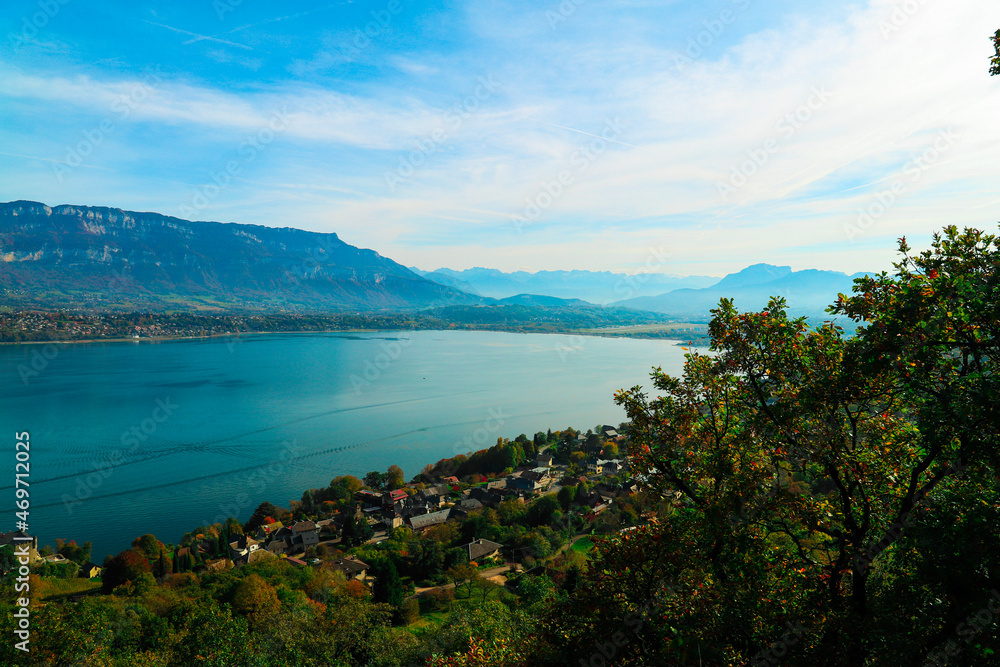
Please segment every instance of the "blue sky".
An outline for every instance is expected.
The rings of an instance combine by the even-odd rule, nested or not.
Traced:
[[[993,228],[1000,219],[1000,77],[989,78],[990,35],[1000,26],[1000,5],[980,0],[794,3],[727,0],[688,2],[568,0],[561,2],[262,2],[258,0],[140,1],[39,0],[6,2],[0,24],[0,198],[119,207],[184,217],[336,232],[346,241],[421,268],[488,266],[504,270],[579,269],[721,275],[758,262],[846,271],[889,268],[899,235],[919,246],[946,223]]]

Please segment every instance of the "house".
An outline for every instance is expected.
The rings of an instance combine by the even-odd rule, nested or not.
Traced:
[[[507,485],[507,481],[505,477],[504,478],[491,480],[487,483],[486,488],[490,490],[495,490],[505,489]]]
[[[291,526],[291,545],[294,547],[300,547],[304,549],[319,543],[319,532],[315,523],[311,521],[300,521]]]
[[[481,487],[474,487],[469,494],[469,498],[479,501],[483,506],[489,506],[494,504],[494,500],[493,496],[488,489]]]
[[[640,488],[637,482],[633,481],[629,481],[621,485],[621,489],[620,494],[626,496],[635,494],[639,492]]]
[[[296,558],[289,557],[284,559],[287,562],[297,567],[306,567],[307,563],[301,560]]]
[[[383,507],[391,507],[407,498],[408,496],[407,492],[403,489],[399,489],[387,492],[382,495],[382,503]]]
[[[382,518],[382,522],[387,531],[403,526],[404,520],[400,513],[394,510],[384,512]]]
[[[615,427],[607,425],[603,425],[601,429],[602,434],[605,439],[615,439],[619,437],[619,433]]]
[[[267,543],[266,550],[270,553],[276,556],[280,556],[289,552],[290,548],[289,544],[286,540],[278,539],[273,539]]]
[[[551,480],[549,468],[544,467],[537,467],[522,473],[522,477],[526,476],[531,479],[547,484]]]
[[[236,563],[246,563],[248,558],[251,553],[261,548],[261,543],[253,538],[242,535],[237,535],[229,544],[230,557]]]
[[[444,502],[444,496],[433,492],[429,489],[425,489],[412,496],[411,499],[414,504],[422,504],[428,507],[439,508]]]
[[[409,520],[411,528],[415,531],[419,531],[427,529],[433,526],[442,524],[447,520],[451,512],[451,508],[416,516],[411,516]]]
[[[336,571],[343,572],[347,580],[353,580],[364,581],[370,568],[369,565],[355,558],[344,558],[333,563],[332,568]]]
[[[258,527],[254,535],[255,539],[259,541],[266,541],[279,531],[284,527],[282,521],[269,524],[265,524]]]
[[[544,486],[537,481],[523,475],[518,476],[512,476],[508,477],[508,489],[518,491],[523,491],[533,493],[540,491]]]
[[[64,563],[69,562],[63,555],[57,553],[49,556],[41,557],[39,561],[43,563],[54,564],[60,564]]]
[[[479,539],[464,546],[467,551],[469,562],[477,562],[489,559],[499,555],[500,551],[503,547],[501,544],[483,539]]]
[[[478,511],[483,509],[483,504],[479,501],[472,498],[466,498],[457,503],[451,510],[452,516],[463,517],[474,511]]]
[[[80,569],[79,576],[86,578],[95,578],[100,576],[103,568],[92,562],[86,562]]]
[[[554,461],[554,457],[550,454],[544,453],[540,454],[536,457],[535,464],[538,467],[545,467],[547,468],[552,466]]]
[[[458,485],[460,482],[458,478],[454,476],[443,477],[443,481],[451,485]]]
[[[355,499],[361,501],[364,507],[379,506],[382,504],[382,498],[380,494],[369,490],[360,490],[354,495]]]

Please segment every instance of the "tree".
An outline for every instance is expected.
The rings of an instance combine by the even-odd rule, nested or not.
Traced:
[[[561,658],[586,658],[586,642],[650,600],[670,611],[652,615],[621,657],[643,665],[687,662],[695,645],[707,664],[757,661],[787,634],[790,618],[806,627],[781,649],[798,663],[821,665],[862,664],[906,655],[905,663],[919,663],[942,649],[983,602],[982,589],[970,591],[968,582],[994,566],[988,542],[970,532],[949,531],[950,549],[945,551],[915,537],[922,522],[952,525],[994,512],[997,502],[982,503],[1000,462],[1000,375],[994,372],[1000,359],[1000,247],[995,236],[951,227],[935,237],[930,250],[911,258],[904,239],[895,273],[864,278],[832,309],[861,323],[852,338],[831,322],[813,330],[804,319],[789,319],[782,299],[772,299],[760,313],[740,313],[724,298],[709,324],[715,356],[689,354],[682,378],[652,372],[657,398],[650,399],[637,387],[615,396],[630,418],[631,453],[651,495],[667,501],[659,522],[600,543],[592,566],[568,601],[553,611],[551,639]],[[969,553],[960,579],[945,564],[953,553]],[[961,646],[963,665],[985,658],[981,647]],[[995,632],[979,630],[977,646],[989,646]]]
[[[13,553],[13,547],[9,545],[0,546],[0,574],[3,574],[14,568],[17,563]]]
[[[277,521],[284,521],[289,512],[278,507],[269,502],[262,502],[257,507],[245,526],[246,533],[251,534],[266,522],[265,519],[270,518]],[[225,532],[229,535],[228,531],[219,531]]]
[[[132,549],[128,549],[121,552],[115,556],[108,559],[102,572],[102,587],[105,593],[110,593],[117,587],[130,582],[135,582],[141,574],[152,572],[149,562],[144,555]]]
[[[133,540],[132,549],[140,553],[148,560],[152,562],[158,559],[165,549],[165,546],[151,534],[145,534]]]
[[[559,504],[555,494],[551,494],[542,497],[534,501],[528,510],[525,518],[529,525],[535,526],[546,525],[551,522],[554,512],[559,509]]]
[[[238,614],[247,618],[250,624],[251,628],[258,627],[265,623],[282,607],[274,588],[258,574],[254,573],[245,578],[237,588],[233,598],[233,611]]]
[[[92,558],[92,543],[88,541],[81,547],[77,545],[75,541],[71,541],[67,542],[57,538],[56,541],[56,552],[62,555],[68,559],[82,565],[87,563]]]
[[[525,513],[525,508],[522,502],[512,498],[508,498],[500,503],[497,509],[498,517],[501,523],[508,526],[517,522]]]
[[[396,608],[400,607],[403,601],[402,583],[395,565],[391,558],[387,558],[376,566],[376,580],[372,590],[372,597],[374,602],[388,604]]]
[[[576,493],[575,488],[565,486],[560,489],[557,495],[557,500],[564,511],[568,510],[575,497]]]
[[[993,39],[996,55],[991,58],[991,67],[990,72],[991,76],[1000,75],[1000,30],[997,30],[992,39]]]
[[[448,570],[446,574],[454,585],[457,592],[461,584],[467,583],[466,596],[471,598],[474,581],[479,575],[477,568],[467,562],[456,565]]]
[[[364,478],[364,484],[372,490],[377,491],[383,490],[385,483],[385,478],[384,474],[377,471],[371,471],[366,474]]]
[[[397,465],[390,465],[383,478],[384,488],[388,490],[395,490],[405,486],[405,479],[402,469]]]
[[[603,452],[605,458],[610,459],[617,459],[619,456],[619,449],[617,444],[613,441],[608,440],[605,445]]]

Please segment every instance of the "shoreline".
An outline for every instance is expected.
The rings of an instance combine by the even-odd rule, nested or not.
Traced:
[[[678,344],[689,344],[700,347],[708,347],[693,342],[698,339],[707,339],[706,336],[679,338],[619,333],[609,330],[605,332],[569,330],[565,331],[512,331],[492,329],[439,329],[435,328],[423,329],[378,329],[365,328],[359,329],[264,331],[212,334],[197,336],[165,336],[133,338],[101,338],[60,340],[59,339],[28,341],[0,341],[0,345],[58,345],[108,343],[147,343],[192,340],[206,340],[216,338],[237,338],[242,336],[276,334],[315,334],[435,331],[444,332],[459,331],[522,334],[583,336],[609,338],[626,338],[640,340],[655,340],[674,341]]]

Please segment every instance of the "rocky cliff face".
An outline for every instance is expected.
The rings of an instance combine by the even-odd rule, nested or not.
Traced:
[[[36,202],[16,201],[0,205],[0,290],[7,304],[58,307],[95,306],[160,309],[206,308],[305,311],[397,309],[480,302],[479,298],[424,279],[399,264],[374,252],[346,244],[334,234],[321,234],[294,229],[211,222],[192,222],[154,213],[141,213],[109,208],[66,205],[51,207]]]

